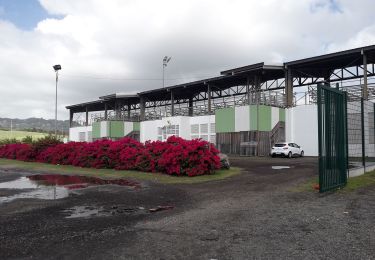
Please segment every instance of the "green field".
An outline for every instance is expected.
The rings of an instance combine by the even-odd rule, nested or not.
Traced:
[[[14,138],[18,140],[20,140],[26,137],[27,136],[32,136],[33,140],[35,140],[48,135],[49,134],[43,133],[34,132],[20,131],[10,131],[0,130],[0,140],[6,139],[10,139]]]

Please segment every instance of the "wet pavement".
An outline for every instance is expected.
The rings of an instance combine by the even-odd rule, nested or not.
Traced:
[[[53,200],[65,198],[74,193],[74,190],[83,189],[100,185],[115,185],[131,187],[139,190],[142,186],[137,182],[124,179],[120,179],[108,180],[94,177],[53,174],[35,174],[20,177],[14,180],[0,183],[0,189],[13,191],[11,195],[7,196],[0,196],[0,204],[3,203],[10,202],[17,199],[34,199]],[[17,194],[13,194],[15,190]]]

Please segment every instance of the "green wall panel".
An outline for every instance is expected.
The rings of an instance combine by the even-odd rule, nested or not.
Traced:
[[[133,122],[133,131],[140,131],[140,123],[138,122]]]
[[[124,122],[120,121],[110,121],[109,134],[110,132],[109,136],[112,138],[116,138],[123,137],[124,135]]]
[[[271,131],[272,129],[272,125],[271,127],[272,121],[272,107],[263,105],[260,105],[259,108],[259,131]]]
[[[257,129],[257,105],[250,105],[250,131],[256,131]]]
[[[227,108],[219,109],[215,111],[215,116],[216,132],[218,133],[235,132],[235,108],[231,107],[233,108]]]
[[[254,105],[250,105],[250,130],[253,131],[258,131],[256,130],[263,131],[271,131],[272,129],[271,127],[272,107],[263,105],[258,105],[260,106]],[[258,113],[259,115],[259,121],[258,118]],[[258,126],[258,121],[259,123],[259,129]]]
[[[285,122],[285,109],[283,108],[279,108],[279,121]]]
[[[100,138],[100,122],[94,122],[92,125],[92,138]]]

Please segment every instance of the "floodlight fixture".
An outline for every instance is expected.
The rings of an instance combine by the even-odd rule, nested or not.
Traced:
[[[163,59],[163,79],[162,77],[163,89],[165,86],[165,69],[167,66],[167,65],[171,59],[171,57],[165,56]]]
[[[61,70],[61,65],[57,64],[59,65],[54,65],[53,67],[56,73],[58,70]]]

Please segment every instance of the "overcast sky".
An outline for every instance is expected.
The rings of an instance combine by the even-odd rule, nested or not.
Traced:
[[[55,77],[52,65],[61,64],[58,98],[59,119],[68,119],[67,105],[94,100],[103,95],[118,92],[137,92],[162,86],[162,58],[166,55],[173,57],[167,68],[167,86],[218,75],[222,70],[263,61],[267,63],[276,64],[292,60],[375,43],[375,0],[168,0],[39,0],[0,0],[0,117],[13,117],[24,118],[33,117],[54,118]]]

